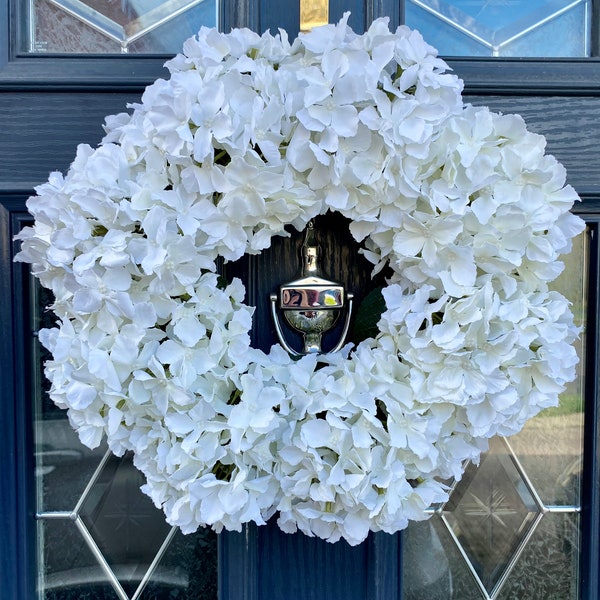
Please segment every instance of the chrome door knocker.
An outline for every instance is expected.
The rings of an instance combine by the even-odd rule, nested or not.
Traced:
[[[319,269],[319,248],[316,242],[314,223],[309,221],[302,246],[302,266],[300,278],[280,286],[279,294],[270,294],[271,310],[277,335],[282,347],[290,354],[296,356],[322,352],[322,335],[334,327],[347,301],[348,308],[340,339],[330,352],[338,351],[343,345],[349,328],[353,303],[353,293],[345,293],[344,285],[322,278]],[[304,346],[302,352],[298,352],[291,347],[285,338],[277,310],[278,299],[279,308],[288,324],[303,335]]]

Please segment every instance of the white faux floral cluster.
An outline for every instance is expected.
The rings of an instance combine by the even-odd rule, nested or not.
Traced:
[[[107,118],[107,134],[99,149],[81,146],[67,176],[54,173],[27,203],[36,223],[22,231],[20,260],[31,263],[34,274],[54,293],[58,325],[39,336],[54,358],[45,365],[54,401],[66,410],[83,443],[94,448],[105,435],[113,452],[134,451],[136,465],[147,477],[146,492],[185,533],[204,525],[237,530],[245,522],[264,523],[277,512],[280,528],[357,545],[372,531],[394,532],[426,516],[425,508],[448,497],[442,479],[461,476],[464,460],[477,459],[489,436],[514,434],[536,412],[556,403],[578,360],[571,345],[577,334],[567,300],[546,287],[563,269],[557,256],[568,251],[583,222],[568,212],[577,196],[565,183],[564,169],[544,151],[544,138],[527,131],[522,119],[462,104],[462,85],[417,33],[403,26],[391,33],[386,20],[376,20],[363,36],[347,28],[347,16],[339,24],[318,28],[290,43],[283,31],[276,37],[238,29],[226,34],[203,28],[168,65],[171,77],[151,84],[131,113]],[[383,291],[386,306],[376,337],[340,352],[292,360],[278,345],[267,354],[249,345],[253,309],[245,305],[241,281],[221,282],[214,262],[261,251],[290,224],[301,230],[311,218],[330,210],[342,213],[376,272],[385,266],[391,274]]]

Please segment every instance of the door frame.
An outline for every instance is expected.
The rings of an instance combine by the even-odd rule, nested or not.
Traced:
[[[35,156],[42,162],[33,169],[14,154],[13,145],[28,129],[28,112],[23,116],[23,105],[44,109],[46,98],[52,97],[55,110],[69,120],[71,103],[77,100],[84,104],[91,95],[98,95],[112,105],[139,97],[145,86],[166,73],[162,65],[168,56],[110,57],[25,55],[18,51],[23,19],[17,0],[0,0],[0,127],[4,134],[0,140],[0,365],[0,454],[3,486],[0,495],[0,575],[6,600],[18,600],[35,597],[35,553],[32,542],[35,532],[32,477],[33,464],[27,367],[31,332],[26,331],[28,299],[18,295],[26,286],[27,272],[23,266],[12,262],[17,245],[12,239],[28,219],[24,201],[44,178],[40,173],[55,169],[66,169],[76,150],[70,138],[57,130],[61,124],[43,116],[35,122],[40,143],[59,135],[64,142],[56,153],[53,149]],[[600,38],[595,24],[591,49],[596,59],[448,59],[448,63],[465,82],[465,100],[488,105],[494,110],[515,105],[524,107],[529,127],[547,135],[550,149],[567,168],[569,179],[584,200],[575,211],[595,224],[589,271],[595,275],[589,291],[589,339],[586,365],[585,478],[583,491],[581,588],[583,600],[592,600],[600,596],[600,435],[598,420],[600,338],[598,334],[600,306],[600,244],[598,239],[600,216],[600,153],[592,154],[591,141],[600,139]],[[281,25],[290,31],[297,30],[298,19],[281,3],[270,4],[267,0],[221,0],[221,28],[246,26],[258,31]],[[352,9],[355,29],[379,16],[390,15],[392,23],[398,23],[402,15],[401,3],[390,0],[330,0],[331,20],[335,21],[348,6]],[[243,568],[238,579],[224,583],[228,591],[223,600],[235,597],[253,600],[251,569]],[[388,581],[390,574],[385,562],[374,563],[373,582]],[[97,127],[84,132],[82,141],[97,142],[101,135],[101,117]],[[221,555],[236,558],[234,544],[222,544]],[[593,2],[594,24],[600,22],[600,2]],[[384,552],[389,540],[374,542],[374,552]],[[99,101],[96,112],[104,117],[104,103]],[[256,559],[256,552],[243,559],[249,564]],[[239,589],[251,590],[240,597]]]

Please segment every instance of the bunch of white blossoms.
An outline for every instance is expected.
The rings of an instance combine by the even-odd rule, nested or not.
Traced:
[[[201,525],[238,530],[246,521],[261,524],[278,512],[281,529],[357,544],[371,531],[394,532],[426,516],[425,508],[448,497],[442,479],[461,476],[465,459],[476,460],[491,435],[515,433],[533,414],[556,403],[578,360],[571,345],[577,334],[567,300],[547,287],[563,268],[557,256],[568,251],[583,222],[568,212],[577,196],[565,183],[563,167],[544,153],[545,139],[527,131],[521,118],[463,105],[460,83],[418,33],[403,27],[391,33],[386,20],[376,20],[364,35],[356,35],[346,26],[347,15],[338,25],[319,28],[289,43],[284,31],[275,37],[238,29],[226,34],[203,28],[168,65],[172,76],[151,85],[130,113],[108,117],[104,142],[97,150],[83,145],[65,177],[55,172],[27,203],[36,223],[22,231],[20,260],[31,263],[34,274],[53,292],[57,326],[40,334],[54,358],[45,365],[53,400],[66,410],[83,443],[94,448],[105,436],[116,455],[131,450],[147,479],[144,490],[185,533]],[[301,230],[312,217],[336,210],[349,219],[351,232],[377,271],[386,268],[385,306],[377,336],[339,352],[292,360],[279,345],[267,354],[249,345],[253,309],[243,303],[245,289],[240,281],[222,282],[214,263],[261,251],[289,225]]]

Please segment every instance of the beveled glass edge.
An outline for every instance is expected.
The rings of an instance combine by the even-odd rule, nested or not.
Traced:
[[[525,535],[521,540],[513,555],[507,564],[502,574],[494,585],[491,590],[488,590],[475,568],[472,562],[455,533],[451,524],[447,519],[445,515],[440,514],[440,519],[454,543],[457,550],[463,559],[465,565],[471,576],[482,594],[484,600],[495,600],[498,596],[532,536],[544,516],[544,511],[536,514],[529,526]]]
[[[216,3],[217,23],[219,22],[220,1],[216,0],[168,0],[136,18],[125,25],[120,25],[94,8],[78,0],[50,0],[48,1],[84,25],[98,32],[110,40],[120,45],[123,53],[127,52],[130,45],[149,33],[171,21],[184,13],[193,9],[204,2],[212,1]],[[21,40],[20,48],[24,46]],[[27,46],[32,47],[30,42]]]
[[[50,4],[55,6],[65,13],[73,17],[90,28],[100,32],[110,40],[120,43],[125,38],[124,27],[88,5],[76,1],[78,0],[49,0]],[[30,15],[29,20],[33,21]]]
[[[107,450],[94,471],[73,510],[59,511],[45,511],[37,512],[35,516],[37,521],[52,520],[69,520],[74,522],[83,540],[106,576],[113,590],[120,600],[138,600],[143,592],[148,582],[162,559],[174,536],[180,529],[176,526],[172,526],[139,583],[134,593],[130,598],[124,589],[89,530],[81,514],[83,506],[91,491],[97,482],[108,461],[113,457],[111,450]]]
[[[467,568],[483,595],[485,600],[496,600],[504,587],[510,575],[523,553],[535,531],[545,515],[552,514],[579,514],[583,511],[581,505],[561,506],[544,503],[538,493],[518,458],[509,441],[505,436],[499,436],[498,440],[508,452],[505,456],[513,465],[534,501],[538,509],[529,525],[525,534],[518,545],[499,578],[489,590],[477,572],[469,556],[458,538],[451,522],[444,511],[447,502],[435,509],[434,513],[442,522],[462,557]],[[450,496],[459,483],[455,482],[451,487]]]

